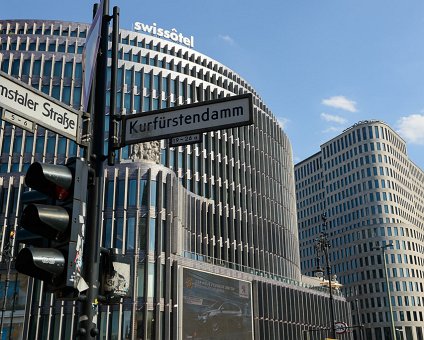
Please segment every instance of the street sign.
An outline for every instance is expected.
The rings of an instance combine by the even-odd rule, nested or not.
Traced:
[[[122,145],[126,145],[138,143],[205,132],[253,124],[253,107],[251,94],[244,94],[242,95],[228,97],[210,101],[201,102],[148,112],[122,116],[123,120],[122,125]]]
[[[202,134],[189,134],[191,135],[187,135],[176,137],[174,137],[169,140],[169,146],[172,147],[176,147],[176,146],[192,144],[198,143],[202,141]]]
[[[90,94],[91,87],[95,69],[96,69],[96,63],[98,51],[100,40],[103,15],[103,7],[104,5],[102,0],[99,5],[92,23],[88,32],[83,51],[82,56],[83,82],[82,89],[83,87],[83,111],[87,112],[88,105]]]
[[[26,130],[30,132],[34,132],[35,127],[33,122],[21,117],[18,115],[14,113],[10,112],[6,110],[3,110],[2,119],[21,128]]]
[[[0,71],[0,107],[17,114],[20,118],[37,124],[81,144],[82,113],[69,107],[57,100]],[[19,122],[15,125],[19,126]]]
[[[344,322],[335,322],[334,327],[335,325],[335,330],[336,334],[342,334],[346,333],[348,329],[348,325]]]

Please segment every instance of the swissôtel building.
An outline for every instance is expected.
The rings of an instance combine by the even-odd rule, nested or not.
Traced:
[[[169,148],[167,140],[123,146],[117,154],[116,166],[105,168],[103,212],[100,240],[103,247],[116,248],[131,259],[131,294],[116,304],[99,306],[99,339],[208,339],[213,338],[256,339],[321,339],[329,334],[330,320],[329,293],[319,283],[301,275],[300,266],[293,165],[290,142],[273,115],[250,85],[232,70],[185,45],[144,33],[120,30],[117,110],[125,115],[239,94],[253,93],[254,125],[204,133],[202,143]],[[78,110],[81,105],[81,54],[89,25],[62,21],[0,20],[0,70]],[[0,301],[5,307],[2,313],[3,334],[11,334],[12,339],[75,339],[80,307],[78,302],[57,300],[43,289],[43,282],[15,273],[14,264],[8,276],[6,258],[2,258]],[[72,141],[37,126],[33,134],[1,120],[0,139],[0,217],[3,222],[0,239],[2,251],[10,244],[9,233],[19,227],[18,211],[21,193],[25,190],[24,173],[33,161],[62,164],[70,157],[82,155],[82,149]],[[336,320],[351,323],[350,311],[344,298],[336,293],[333,302]],[[340,339],[350,339],[350,333],[338,335]]]

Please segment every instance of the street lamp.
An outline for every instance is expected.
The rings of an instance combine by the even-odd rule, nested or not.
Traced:
[[[9,286],[10,279],[11,265],[13,258],[13,240],[15,236],[15,232],[11,231],[9,235],[9,240],[4,246],[3,250],[0,254],[6,264],[7,268],[5,283],[4,293],[1,310],[0,323],[0,334],[1,340],[3,337],[4,315],[6,310],[7,298],[7,293]]]
[[[394,320],[393,313],[393,309],[391,300],[391,296],[387,271],[386,256],[386,248],[390,248],[394,245],[391,243],[388,244],[380,245],[377,244],[377,246],[372,248],[372,250],[381,250],[383,259],[384,269],[384,275],[386,283],[386,288],[388,301],[390,317],[391,327],[392,339],[397,340],[397,338]]]
[[[336,332],[334,310],[334,301],[332,287],[332,273],[331,266],[329,258],[329,248],[331,247],[330,243],[328,239],[327,228],[327,218],[325,213],[321,216],[323,224],[323,227],[319,237],[315,240],[316,260],[317,269],[315,271],[315,275],[318,277],[324,277],[324,269],[320,265],[320,259],[323,254],[324,258],[326,267],[326,273],[328,281],[329,287],[330,316],[331,322],[331,334],[332,338],[336,339]]]

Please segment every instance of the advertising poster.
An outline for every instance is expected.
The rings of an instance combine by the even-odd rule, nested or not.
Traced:
[[[230,278],[205,272],[184,268],[183,271],[182,331],[184,340],[242,340],[253,339],[252,298],[250,282]]]

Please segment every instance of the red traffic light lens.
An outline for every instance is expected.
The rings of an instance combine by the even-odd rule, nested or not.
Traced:
[[[66,200],[70,195],[70,191],[66,189],[59,186],[56,186],[55,189],[55,198],[59,200]]]

